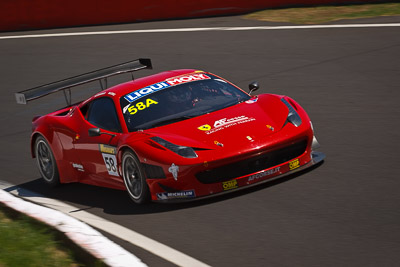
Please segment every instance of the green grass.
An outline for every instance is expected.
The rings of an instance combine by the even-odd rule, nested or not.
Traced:
[[[0,266],[5,267],[22,266],[26,267],[33,266],[52,266],[56,267],[70,266],[84,266],[74,259],[73,253],[59,241],[58,241],[54,230],[43,224],[39,223],[24,215],[18,215],[0,204]]]
[[[245,15],[244,18],[264,21],[279,22],[287,22],[295,24],[316,24],[325,23],[338,20],[347,19],[351,19],[366,18],[382,16],[395,16],[400,15],[400,3],[386,3],[384,4],[366,4],[354,5],[332,6],[322,6],[316,7],[296,8],[274,9],[265,10]]]

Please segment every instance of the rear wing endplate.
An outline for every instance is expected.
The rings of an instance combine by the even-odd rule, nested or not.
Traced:
[[[55,82],[36,87],[15,93],[16,101],[19,104],[27,104],[28,101],[34,100],[39,98],[59,91],[64,90],[64,95],[66,99],[68,105],[71,105],[71,93],[69,90],[69,100],[65,91],[65,90],[80,85],[98,80],[100,80],[101,87],[103,88],[101,81],[104,78],[107,88],[107,77],[125,73],[130,72],[137,71],[143,69],[152,69],[152,64],[150,59],[141,58],[139,59],[116,65],[69,78]]]

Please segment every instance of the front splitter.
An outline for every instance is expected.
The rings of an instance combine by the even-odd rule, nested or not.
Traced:
[[[295,169],[274,177],[255,183],[239,187],[235,189],[227,191],[220,192],[213,194],[192,198],[179,198],[175,199],[157,200],[153,200],[153,202],[164,203],[175,203],[188,202],[206,199],[228,194],[233,192],[237,192],[243,189],[247,189],[256,186],[282,178],[291,175],[309,168],[322,162],[327,156],[322,152],[316,151],[311,151],[311,158],[310,162]]]

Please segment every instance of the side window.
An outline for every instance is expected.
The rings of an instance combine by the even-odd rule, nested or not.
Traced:
[[[121,132],[121,128],[116,111],[113,101],[107,97],[102,97],[104,98],[99,98],[92,101],[88,106],[88,110],[84,110],[86,111],[84,115],[87,121],[96,126],[103,129],[114,132]]]

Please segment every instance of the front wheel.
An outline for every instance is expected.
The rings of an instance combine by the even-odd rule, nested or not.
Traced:
[[[134,202],[138,204],[142,204],[148,202],[150,194],[149,191],[148,186],[145,180],[145,176],[143,170],[139,161],[135,155],[129,151],[123,154],[122,161],[122,170],[124,182],[129,195]]]
[[[59,174],[56,162],[52,151],[49,145],[45,139],[41,136],[36,139],[35,144],[34,150],[36,158],[37,165],[44,181],[48,184],[52,186],[56,186],[60,183],[59,178]]]

